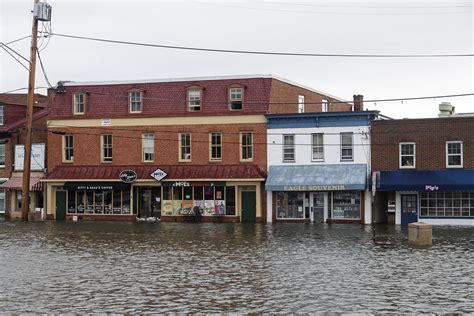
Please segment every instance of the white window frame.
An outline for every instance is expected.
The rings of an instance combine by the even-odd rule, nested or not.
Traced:
[[[324,99],[322,99],[321,104],[322,108],[322,112],[329,112],[329,104],[328,100]]]
[[[296,160],[295,138],[295,134],[286,134],[282,135],[282,162],[287,163],[294,163]],[[292,143],[286,143],[286,139],[292,139]],[[287,155],[291,155],[292,153],[293,158],[291,159],[286,158]]]
[[[0,189],[0,214],[5,214],[6,198],[6,190],[4,189]]]
[[[62,148],[62,161],[65,163],[72,163],[74,160],[74,136],[70,134],[66,134],[68,135],[63,135]],[[67,146],[67,141],[65,140],[69,137],[73,138],[72,139],[72,146],[70,147]],[[68,150],[72,150],[71,159],[68,160],[67,157],[68,156],[67,153]]]
[[[230,88],[229,89],[229,109],[233,111],[239,111],[243,110],[243,105],[244,89],[241,87],[232,87]],[[233,108],[233,102],[240,102],[240,108]],[[240,93],[240,98],[233,97],[233,95],[238,94],[236,93]],[[241,92],[236,92],[239,91]]]
[[[241,131],[239,136],[240,142],[240,161],[246,162],[253,161],[254,152],[253,145],[253,132],[249,131],[243,131],[242,133]],[[250,134],[250,144],[243,145],[243,140],[242,142],[244,135],[248,135],[246,134]],[[244,147],[245,145],[245,151],[248,151],[250,148],[250,157],[244,158]]]
[[[192,136],[190,132],[181,132],[179,135],[179,161],[184,162],[190,162],[192,159]],[[182,142],[183,140],[183,136],[185,135],[189,135],[189,144],[184,144],[184,147]],[[185,147],[189,147],[189,153],[185,154],[188,155],[183,158],[183,149]]]
[[[5,107],[4,105],[0,105],[0,126],[3,126],[5,123]]]
[[[311,158],[313,162],[319,162],[324,161],[325,152],[324,149],[324,133],[312,133],[311,136],[311,145],[312,143],[311,150]],[[322,158],[315,158],[314,153],[314,149],[317,148],[321,148],[322,150]],[[315,144],[314,140],[314,136],[318,136],[320,135],[321,137],[321,144]]]
[[[305,99],[304,95],[298,95],[298,113],[304,113],[305,111]]]
[[[446,168],[463,168],[463,142],[461,141],[447,141],[446,144]],[[460,154],[453,154],[449,154],[448,149],[449,144],[460,144]],[[449,165],[449,157],[452,156],[458,156],[460,155],[460,165]]]
[[[154,162],[155,154],[155,134],[153,133],[143,133],[142,136],[142,162]],[[147,160],[147,155],[151,155],[149,156]],[[151,148],[151,152],[149,152],[150,150]]]
[[[74,115],[83,115],[85,114],[86,102],[86,98],[85,93],[74,93],[73,96],[73,111]],[[78,111],[78,107],[80,103],[82,106],[82,111]]]
[[[187,96],[188,111],[191,112],[199,112],[201,111],[202,103],[202,89],[199,89],[196,88],[192,89],[188,89]]]
[[[414,142],[400,142],[399,145],[399,168],[402,169],[415,169],[416,167],[416,143]],[[402,163],[402,156],[412,156],[410,155],[402,155],[402,146],[404,145],[413,145],[413,166],[403,166]]]
[[[210,161],[222,161],[222,133],[220,132],[213,132],[209,133],[209,143],[210,157]],[[213,157],[213,153],[214,153],[213,149],[215,148],[219,148],[220,146],[220,157]],[[214,144],[214,137],[215,135],[219,135],[219,143]]]
[[[352,132],[341,132],[340,135],[340,160],[343,161],[354,161],[354,133]],[[348,145],[344,145],[343,142],[343,136],[345,135],[351,135],[351,142],[350,146]],[[343,150],[346,149],[351,149],[351,157],[343,157]]]
[[[142,91],[138,90],[132,90],[134,91],[129,91],[129,113],[141,113],[143,108],[143,100]],[[139,99],[138,101],[133,97],[137,95],[138,93]],[[139,109],[138,110],[134,109],[134,105],[138,105]]]
[[[112,163],[113,161],[113,138],[112,134],[102,134],[101,137],[101,162],[106,163]],[[110,149],[111,153],[109,158],[109,156],[105,156],[105,153],[106,149]],[[110,145],[109,143],[105,141],[107,136],[110,136]]]

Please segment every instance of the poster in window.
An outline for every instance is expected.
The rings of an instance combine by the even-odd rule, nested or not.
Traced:
[[[217,200],[216,199],[214,208],[216,216],[217,215],[224,215],[225,213],[225,201],[223,200]]]
[[[163,215],[172,215],[173,213],[173,207],[172,200],[163,200],[163,205],[162,203],[163,208],[162,213],[163,211]]]

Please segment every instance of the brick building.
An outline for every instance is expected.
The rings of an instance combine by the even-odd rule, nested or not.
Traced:
[[[377,175],[375,206],[375,222],[386,222],[405,225],[411,222],[420,221],[436,224],[463,224],[474,225],[474,116],[455,115],[445,118],[413,119],[374,121],[372,125],[372,169]]]
[[[0,184],[0,214],[11,219],[20,218],[21,212],[21,195],[23,171],[22,165],[23,159],[22,153],[24,149],[26,118],[27,94],[0,94]],[[33,121],[32,143],[35,155],[32,161],[32,169],[30,181],[31,190],[30,201],[30,211],[41,210],[43,207],[43,193],[41,184],[39,181],[44,174],[45,162],[45,146],[47,139],[46,123],[47,111],[47,97],[38,93],[35,97]]]
[[[86,219],[133,220],[137,217],[160,217],[164,221],[177,221],[196,219],[195,214],[200,214],[203,221],[262,222],[266,220],[264,185],[266,174],[266,114],[351,110],[352,106],[334,97],[271,75],[238,76],[116,82],[62,83],[52,92],[52,103],[48,119],[49,173],[46,180],[48,217],[59,219],[76,217]]]

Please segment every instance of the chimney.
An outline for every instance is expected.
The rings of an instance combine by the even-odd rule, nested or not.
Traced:
[[[353,95],[353,111],[362,111],[364,110],[363,101],[363,95]]]

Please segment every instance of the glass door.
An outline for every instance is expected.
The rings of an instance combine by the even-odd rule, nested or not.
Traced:
[[[312,222],[317,223],[323,223],[324,221],[324,200],[325,193],[323,192],[313,192],[315,193],[311,193],[310,201],[311,209],[311,218]]]
[[[146,218],[151,217],[152,213],[152,198],[151,189],[149,188],[140,188],[139,191],[139,217],[142,218]]]

